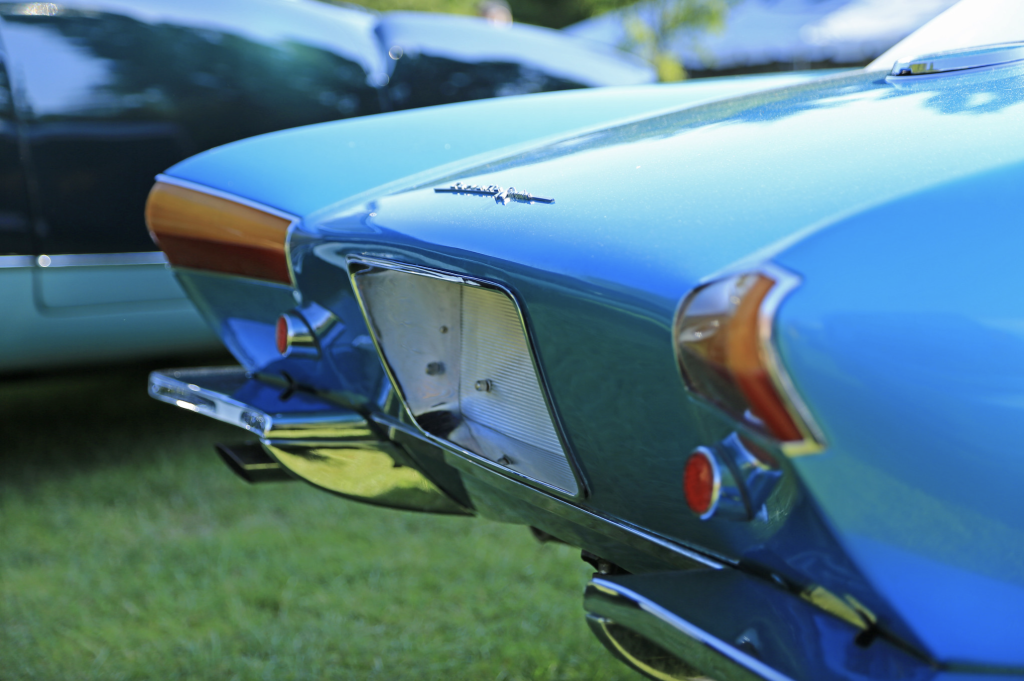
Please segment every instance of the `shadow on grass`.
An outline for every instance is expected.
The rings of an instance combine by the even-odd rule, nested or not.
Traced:
[[[174,358],[139,363],[20,375],[0,379],[0,429],[4,444],[0,451],[0,467],[8,484],[27,485],[57,476],[76,475],[99,466],[140,464],[139,457],[167,455],[166,448],[156,447],[149,453],[137,446],[142,442],[163,443],[180,439],[191,432],[201,437],[239,438],[239,430],[155,401],[146,392],[149,371],[172,366],[227,365],[233,363],[231,356],[211,355],[202,357]]]
[[[571,547],[536,544],[524,528],[470,518],[421,515],[349,503],[300,483],[248,486],[227,470],[212,451],[213,442],[238,438],[238,429],[151,400],[145,390],[149,370],[180,364],[174,361],[20,377],[0,382],[0,471],[0,676],[5,680],[54,679],[317,679],[602,681],[637,677],[613,660],[585,628],[579,597],[589,572]]]

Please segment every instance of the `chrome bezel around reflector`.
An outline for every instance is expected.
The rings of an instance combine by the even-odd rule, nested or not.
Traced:
[[[789,458],[820,453],[825,448],[825,438],[813,415],[794,384],[779,356],[774,337],[774,326],[779,307],[783,301],[800,286],[802,280],[799,275],[772,263],[764,263],[758,270],[777,282],[762,302],[758,323],[758,330],[763,361],[780,398],[801,431],[803,439],[798,441],[782,443],[781,449]]]
[[[757,267],[708,280],[694,287],[680,300],[673,318],[673,329],[678,329],[681,318],[685,316],[694,297],[709,286],[745,275],[761,275],[775,282],[760,304],[757,320],[758,355],[779,400],[800,433],[800,439],[779,442],[781,451],[790,458],[821,453],[825,447],[825,439],[821,430],[786,370],[779,356],[774,337],[775,320],[780,304],[802,283],[800,276],[774,263],[766,262]],[[673,337],[673,350],[677,366],[688,389],[703,400],[731,415],[729,411],[716,402],[695,386],[683,368],[679,338]]]
[[[585,489],[559,420],[553,408],[543,373],[535,354],[531,337],[521,306],[515,296],[508,288],[490,281],[384,259],[351,256],[347,259],[352,287],[385,370],[410,419],[425,438],[447,450],[503,475],[548,489],[568,498],[582,498]],[[441,372],[454,372],[454,378],[446,379],[456,396],[440,395],[436,406],[445,406],[438,412],[453,413],[446,406],[457,405],[459,422],[466,421],[475,436],[478,429],[491,430],[489,445],[480,448],[502,447],[501,443],[522,445],[515,460],[505,456],[496,460],[428,429],[431,425],[435,431],[445,430],[434,424],[421,423],[423,395],[410,395],[399,378],[403,371],[408,380],[410,376],[408,367],[395,366],[396,357],[389,358],[372,308],[380,303],[371,303],[360,277],[375,272],[399,273],[431,280],[441,287],[446,284],[499,294],[512,306],[518,331],[522,336],[525,354],[518,359],[527,361],[535,380],[540,404],[528,403],[508,398],[520,408],[541,408],[557,443],[558,451],[542,448],[493,428],[493,424],[462,417],[462,410],[466,404],[460,394],[463,354],[466,349],[462,335],[463,297],[465,289],[461,288],[457,322],[442,317],[432,320],[435,326],[450,325],[454,339],[446,342],[457,344],[458,369],[441,364]],[[560,457],[566,466],[560,463],[546,475],[542,474],[546,467],[544,455]],[[428,363],[425,373],[431,376]]]

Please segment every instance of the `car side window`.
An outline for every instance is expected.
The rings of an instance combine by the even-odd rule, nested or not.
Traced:
[[[47,3],[0,4],[14,79],[23,100],[19,104],[39,196],[40,214],[35,222],[38,249],[47,254],[127,252],[155,250],[142,221],[145,200],[155,175],[188,156],[235,140],[280,129],[379,112],[378,91],[368,83],[363,65],[300,39],[273,39],[245,29],[246,11],[237,12],[237,26],[210,28],[199,21],[190,23],[74,8],[64,4],[54,13],[24,11]]]
[[[390,81],[391,100],[395,109],[405,109],[496,97],[582,88],[583,84],[547,73],[520,63],[489,61],[473,62],[420,53],[412,53],[403,57],[396,65]]]
[[[602,66],[608,58],[555,32],[533,27],[494,26],[488,22],[468,17],[396,12],[383,15],[377,24],[376,33],[388,58],[390,69],[388,90],[393,108],[405,109],[496,97],[573,89],[612,83],[603,81]],[[622,61],[616,57],[615,67],[622,69]]]
[[[31,215],[24,169],[19,151],[18,128],[14,105],[14,98],[8,73],[6,53],[0,41],[0,256],[32,254],[31,231]]]

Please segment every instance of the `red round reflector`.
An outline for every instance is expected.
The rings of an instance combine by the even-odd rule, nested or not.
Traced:
[[[716,505],[719,491],[719,476],[711,454],[699,448],[690,456],[685,465],[683,476],[683,489],[685,498],[688,505],[693,512],[702,517],[708,517]]]
[[[276,335],[276,346],[278,351],[281,355],[285,355],[288,350],[288,321],[285,315],[281,315],[277,320],[275,329]]]

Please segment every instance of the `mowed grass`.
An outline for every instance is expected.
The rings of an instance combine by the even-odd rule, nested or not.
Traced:
[[[241,431],[154,401],[146,396],[146,365],[2,381],[0,396],[0,679],[382,679],[451,680],[578,679],[589,681],[639,678],[614,660],[591,635],[583,620],[581,593],[589,573],[574,548],[534,542],[526,529],[470,518],[429,516],[376,508],[342,500],[297,482],[248,486],[228,471],[212,452],[212,442],[241,440]]]

